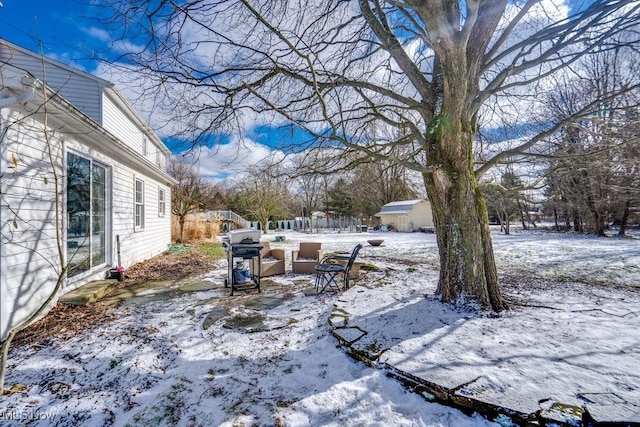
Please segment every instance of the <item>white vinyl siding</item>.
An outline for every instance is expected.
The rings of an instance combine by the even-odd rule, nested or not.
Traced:
[[[45,135],[43,110],[37,102],[42,102],[42,94],[37,90],[34,97],[25,107],[17,104],[0,110],[0,338],[4,340],[10,330],[24,321],[50,296],[67,255],[67,196],[66,155],[71,152],[104,166],[108,176],[104,187],[102,227],[95,229],[101,240],[99,244],[105,253],[90,269],[67,279],[61,288],[60,295],[92,280],[104,279],[106,271],[117,261],[116,235],[120,240],[121,265],[126,268],[163,252],[171,241],[171,216],[149,215],[144,217],[144,229],[135,230],[135,178],[144,181],[144,208],[150,212],[160,212],[161,191],[165,201],[170,200],[171,177],[152,166],[158,161],[157,149],[166,149],[151,132],[136,127],[130,122],[123,140],[115,140],[111,135],[118,136],[117,121],[112,121],[107,133],[56,97],[49,97],[47,140]],[[72,83],[65,97],[98,123],[102,122],[104,92],[111,92],[103,80],[46,61],[50,87],[55,90],[56,78]],[[35,64],[41,67],[41,58],[36,54],[28,55],[0,41],[0,60],[8,60],[7,68],[10,72],[19,73],[12,63],[38,76]],[[149,136],[149,158],[143,159],[141,151],[142,138]],[[130,146],[127,132],[136,136],[139,145],[136,151]],[[128,118],[129,110],[113,114],[117,117]],[[59,192],[54,189],[54,169],[58,177]],[[51,165],[47,141],[51,144],[53,160]],[[59,241],[57,231],[62,237]]]
[[[142,143],[144,138],[144,134],[118,107],[110,98],[109,96],[103,95],[104,127],[111,133],[142,156]]]
[[[25,53],[18,49],[13,49],[0,41],[0,61],[10,63],[16,67],[27,71],[40,80],[44,82],[43,66],[46,73],[46,83],[51,88],[98,124],[102,124],[102,93],[104,86],[107,82],[88,74],[72,70],[62,65],[57,65],[48,59],[43,62],[41,57]]]
[[[135,197],[134,193],[135,187],[135,178],[140,176],[137,172],[120,164],[116,164],[113,169],[113,215],[114,219],[113,226],[113,242],[116,235],[120,235],[122,263],[125,269],[137,262],[147,259],[160,253],[167,249],[167,244],[171,243],[171,230],[170,215],[163,217],[151,215],[145,217],[145,226],[143,230],[135,230]],[[170,195],[169,188],[144,175],[146,208],[152,212],[157,210],[157,189],[164,189],[167,199]]]
[[[134,199],[135,207],[134,211],[135,217],[135,229],[140,230],[144,228],[145,220],[145,208],[144,181],[136,178],[135,181]]]
[[[111,133],[150,162],[157,165],[160,169],[164,170],[164,154],[160,148],[151,140],[147,136],[144,131],[125,114],[111,98],[105,94],[103,97],[104,127]]]
[[[45,145],[36,141],[37,135],[43,128],[41,123],[32,118],[16,114],[0,114],[3,129],[8,129],[0,144],[0,160],[2,167],[0,182],[2,193],[0,204],[0,303],[0,340],[5,338],[9,324],[16,325],[26,320],[33,310],[43,303],[55,285],[61,266],[58,254],[58,242],[56,238],[56,220],[55,208],[56,194],[53,177],[53,168],[62,175],[62,152],[59,139],[54,134],[50,140],[53,146],[54,162],[52,167]],[[14,122],[8,128],[4,119]],[[57,218],[62,220],[62,211]]]

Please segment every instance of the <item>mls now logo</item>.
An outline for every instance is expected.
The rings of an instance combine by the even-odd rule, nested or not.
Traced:
[[[50,420],[54,418],[55,414],[51,413],[41,412],[17,411],[11,411],[7,412],[0,412],[0,420],[31,420],[29,421],[38,420]]]

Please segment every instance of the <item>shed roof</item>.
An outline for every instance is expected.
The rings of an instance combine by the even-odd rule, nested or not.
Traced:
[[[375,214],[374,216],[386,215],[399,214],[408,214],[413,208],[417,204],[426,200],[422,199],[414,199],[416,200],[411,200],[391,202],[386,204],[382,206],[381,211]]]

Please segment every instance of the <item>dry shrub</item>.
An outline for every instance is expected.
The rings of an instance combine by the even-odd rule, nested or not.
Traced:
[[[211,239],[217,236],[220,230],[220,224],[216,221],[206,221],[195,215],[189,215],[185,218],[184,231],[184,242],[196,242]],[[177,216],[172,216],[172,239],[175,243],[180,240],[179,232],[180,228]]]
[[[220,232],[221,228],[221,226],[220,222],[216,221],[210,221],[205,223],[205,238],[212,239],[216,237]]]
[[[204,235],[202,223],[196,221],[190,224],[189,225],[187,232],[187,240],[190,241],[198,241],[202,240]]]

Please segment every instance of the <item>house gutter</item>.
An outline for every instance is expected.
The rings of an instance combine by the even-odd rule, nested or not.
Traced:
[[[52,91],[43,83],[20,70],[11,66],[5,68],[0,61],[0,93],[6,89],[14,96],[0,98],[0,109],[16,105],[26,107],[27,103],[40,103],[49,102],[51,106],[70,115],[76,125],[69,122],[59,122],[60,128],[77,128],[77,135],[84,135],[83,143],[117,160],[126,166],[144,171],[149,176],[170,187],[177,184],[176,180],[164,171],[158,168],[146,158],[140,158],[139,154],[121,141],[81,111],[64,99]],[[94,133],[103,139],[98,141],[85,137]],[[59,121],[57,115],[52,115],[49,119],[50,123]],[[36,89],[44,88],[43,94],[39,93]],[[167,148],[159,141],[161,147]],[[16,96],[12,94],[18,92]]]

